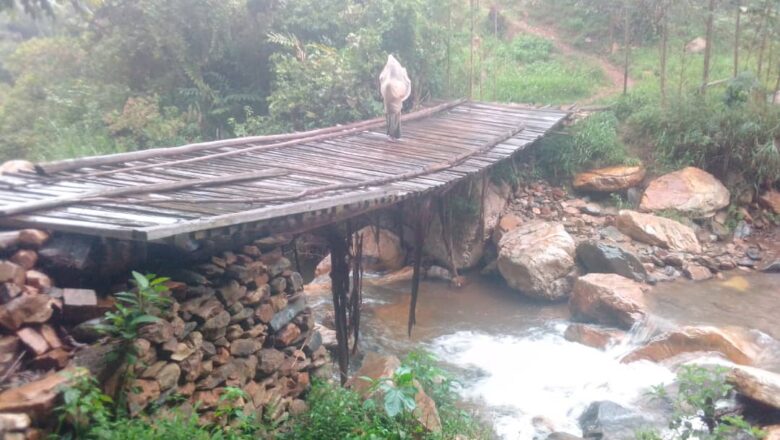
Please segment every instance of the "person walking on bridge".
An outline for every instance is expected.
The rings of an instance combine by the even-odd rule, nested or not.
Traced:
[[[383,98],[386,113],[387,135],[398,140],[401,136],[401,113],[403,102],[410,96],[411,90],[411,83],[406,70],[391,53],[388,57],[387,62],[379,77],[380,83],[380,91]]]

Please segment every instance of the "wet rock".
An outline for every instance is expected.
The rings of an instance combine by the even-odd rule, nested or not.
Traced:
[[[362,237],[363,269],[374,272],[394,271],[403,268],[405,257],[400,240],[397,235],[387,230],[380,228],[377,234],[377,229],[373,226],[369,226],[362,229],[356,233],[356,237]]]
[[[302,299],[288,303],[287,307],[275,314],[269,323],[270,328],[275,332],[280,330],[288,323],[294,319],[299,313],[303,312],[306,307],[305,301]]]
[[[580,437],[578,437],[567,433],[561,432],[554,432],[547,437],[546,440],[584,440]]]
[[[780,191],[770,190],[759,196],[759,203],[766,208],[778,215],[780,215]]]
[[[757,261],[762,259],[762,254],[759,248],[755,246],[751,246],[745,251],[745,255],[749,258]]]
[[[216,290],[220,298],[226,307],[230,307],[237,302],[246,295],[247,290],[245,286],[240,285],[236,280],[231,280],[226,285],[221,287]]]
[[[163,366],[158,373],[155,378],[159,384],[160,391],[166,391],[175,387],[178,383],[181,373],[181,369],[179,365],[175,363],[169,363]]]
[[[174,328],[172,324],[164,320],[159,320],[159,321],[146,325],[139,330],[138,336],[154,343],[159,344],[165,343],[174,338]]]
[[[706,218],[714,216],[715,212],[728,206],[730,199],[730,194],[727,188],[712,175],[700,169],[693,167],[687,167],[681,170],[662,176],[651,181],[645,191],[640,204],[640,209],[644,211],[656,211],[672,210],[696,218]]]
[[[286,359],[283,352],[275,349],[262,349],[257,353],[258,363],[257,371],[263,375],[270,375],[279,370]]]
[[[31,419],[27,414],[17,413],[4,413],[0,415],[0,433],[7,433],[13,431],[23,431],[28,429],[31,425]],[[5,438],[9,438],[7,434]]]
[[[752,234],[752,228],[750,224],[743,220],[740,220],[737,224],[733,232],[734,238],[739,239],[744,239]]]
[[[630,238],[621,232],[614,226],[610,225],[602,229],[599,233],[601,238],[609,240],[616,242],[625,242],[630,240]]]
[[[99,305],[98,297],[95,291],[90,289],[76,289],[69,288],[65,289],[61,289],[63,308],[63,319],[71,323],[77,323],[100,317],[106,312],[105,308]]]
[[[673,220],[623,209],[617,219],[617,226],[620,231],[641,242],[665,248],[674,251],[694,253],[701,253],[701,247],[694,232],[691,228]]]
[[[578,260],[587,272],[600,273],[613,273],[641,282],[647,281],[647,272],[639,259],[632,253],[627,251],[619,246],[593,241],[579,243],[576,250]]]
[[[780,410],[780,375],[764,370],[756,368],[742,366],[738,366],[731,369],[727,377],[728,382],[732,384],[737,392],[755,401],[760,402],[776,409]]]
[[[70,333],[77,341],[85,343],[91,343],[98,340],[105,335],[101,330],[107,322],[102,318],[95,318],[83,322],[72,328]]]
[[[683,271],[686,276],[690,279],[694,281],[701,281],[709,279],[713,277],[712,271],[706,267],[700,265],[694,264],[689,264],[684,267]]]
[[[42,294],[37,295],[26,295],[17,297],[4,305],[0,306],[0,326],[10,330],[17,330],[23,325],[45,323],[50,319],[53,313],[52,305],[53,301],[48,295]]]
[[[644,178],[646,173],[644,168],[640,166],[616,166],[597,169],[575,175],[573,183],[573,187],[578,190],[600,192],[612,192],[624,190],[638,185]]]
[[[569,341],[578,343],[595,348],[604,349],[608,346],[618,342],[625,337],[625,333],[621,331],[614,329],[605,328],[597,326],[575,323],[568,326],[564,334],[564,338]]]
[[[287,282],[285,278],[281,277],[277,277],[270,282],[271,292],[272,295],[277,295],[285,292],[287,286]]]
[[[631,410],[611,401],[599,401],[591,404],[578,419],[585,439],[618,440],[632,440],[636,438],[636,432],[658,424],[637,411]]]
[[[776,424],[778,425],[774,425],[762,427],[762,431],[766,434],[763,440],[780,440],[780,424]],[[780,103],[780,93],[779,91],[776,100],[776,102]]]
[[[574,319],[627,329],[645,317],[645,303],[642,285],[630,279],[614,274],[597,274],[593,273],[581,277],[575,282],[574,287],[569,303],[569,307]]]
[[[499,245],[498,267],[501,274],[510,286],[529,296],[547,300],[557,300],[567,297],[571,287],[571,276],[574,269],[575,242],[561,224],[534,221],[525,224],[504,235]]]
[[[745,365],[752,364],[759,350],[743,331],[736,329],[722,329],[706,326],[700,327],[684,327],[679,330],[663,334],[650,340],[646,345],[635,350],[624,357],[621,362],[627,363],[639,360],[649,360],[657,362],[685,353],[698,352],[718,352],[734,363]]]
[[[763,271],[761,272],[770,273],[780,273],[780,259],[779,259],[770,263],[761,269]]]

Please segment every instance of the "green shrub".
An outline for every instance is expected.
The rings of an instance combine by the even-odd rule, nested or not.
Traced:
[[[632,158],[628,153],[625,146],[618,135],[618,121],[613,112],[601,112],[592,115],[576,123],[567,134],[553,134],[542,139],[537,148],[539,164],[547,176],[557,179],[569,178],[574,174],[585,169],[612,165],[636,163],[636,159]]]
[[[554,48],[552,41],[537,36],[529,35],[521,35],[516,37],[507,45],[502,47],[502,52],[516,62],[524,64],[528,64],[536,62],[547,61],[550,59]]]
[[[677,373],[678,392],[675,398],[671,399],[663,385],[654,386],[652,393],[658,398],[670,402],[674,408],[673,416],[669,423],[669,432],[663,435],[650,431],[643,432],[640,438],[650,440],[669,440],[697,438],[703,440],[725,440],[734,438],[751,439],[762,439],[764,434],[760,429],[753,427],[739,415],[724,415],[718,408],[730,395],[733,389],[726,381],[727,368],[717,366],[711,367],[696,365],[683,365]]]
[[[756,100],[743,101],[735,97],[741,94],[734,89],[729,100],[719,96],[692,96],[670,102],[666,109],[656,106],[648,106],[630,116],[627,121],[627,141],[643,145],[649,143],[654,147],[653,155],[661,170],[674,169],[691,165],[704,169],[723,179],[731,172],[737,173],[746,184],[755,185],[776,181],[780,175],[780,155],[774,142],[780,135],[780,106],[772,106]]]

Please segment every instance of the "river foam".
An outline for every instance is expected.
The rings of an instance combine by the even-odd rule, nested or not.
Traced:
[[[485,406],[493,419],[495,431],[504,439],[532,440],[537,431],[532,420],[536,417],[542,417],[550,422],[555,430],[580,435],[577,418],[592,401],[610,400],[630,408],[651,386],[673,381],[675,375],[663,366],[645,361],[622,365],[618,360],[625,347],[618,347],[603,351],[565,340],[563,334],[566,324],[554,323],[547,326],[531,328],[518,335],[494,335],[480,332],[460,331],[435,338],[429,347],[440,359],[465,372],[468,378],[463,384],[462,397]]]

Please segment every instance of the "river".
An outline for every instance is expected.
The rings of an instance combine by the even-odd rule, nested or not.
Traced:
[[[417,324],[410,339],[405,333],[410,294],[408,282],[380,286],[367,284],[364,289],[364,311],[361,350],[403,355],[414,348],[422,347],[434,353],[461,380],[463,401],[477,408],[492,424],[497,435],[504,439],[532,440],[536,431],[533,418],[542,417],[557,430],[579,435],[578,417],[592,401],[610,400],[628,407],[639,407],[646,401],[645,394],[651,386],[674,381],[674,372],[667,366],[644,361],[627,364],[620,363],[619,359],[645,337],[638,334],[625,343],[603,351],[565,340],[563,334],[570,320],[566,303],[550,305],[527,300],[501,283],[474,276],[473,282],[457,290],[440,281],[423,281],[417,311]],[[780,275],[756,274],[697,283],[683,282],[660,284],[647,294],[654,326],[671,327],[682,325],[732,325],[756,329],[758,337],[775,347],[780,335]],[[776,356],[768,356],[762,367],[780,372],[780,354],[773,350]],[[324,307],[328,303],[327,295],[312,296],[312,302]]]

